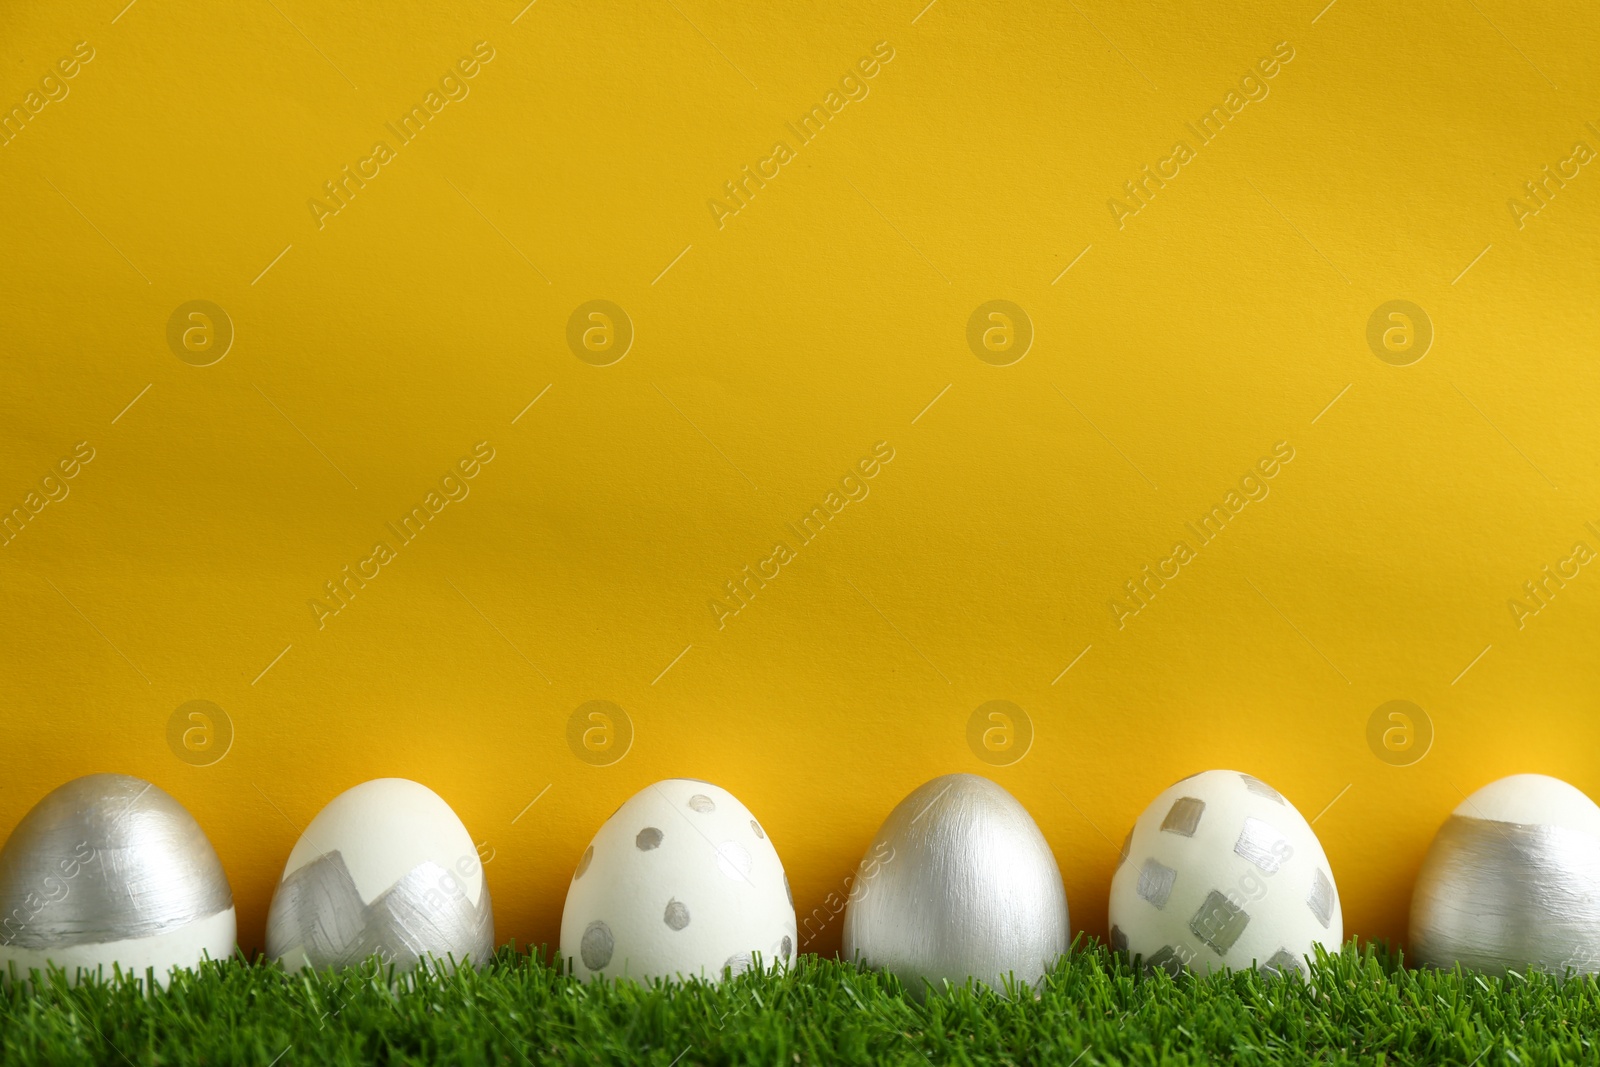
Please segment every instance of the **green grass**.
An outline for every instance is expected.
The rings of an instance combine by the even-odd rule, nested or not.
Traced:
[[[211,964],[148,994],[140,982],[124,978],[71,989],[57,973],[31,990],[19,983],[0,993],[0,1062],[8,1064],[252,1064],[307,1065],[419,1064],[862,1064],[1173,1064],[1208,1063],[1567,1064],[1600,1062],[1600,985],[1593,978],[1507,977],[1406,969],[1379,946],[1321,959],[1310,980],[1264,980],[1252,972],[1203,978],[1144,975],[1100,946],[1079,947],[1033,994],[1010,999],[984,991],[955,990],[917,1002],[891,978],[810,956],[785,974],[748,974],[722,984],[583,984],[528,955],[505,949],[482,970],[425,974],[396,991],[374,971],[290,977],[274,966],[233,961]]]

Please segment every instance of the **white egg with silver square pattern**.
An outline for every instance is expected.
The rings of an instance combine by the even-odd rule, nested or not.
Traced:
[[[738,974],[753,967],[758,957],[763,968],[793,962],[797,940],[796,918],[787,878],[773,843],[752,813],[729,792],[702,780],[674,779],[653,784],[631,797],[601,827],[578,862],[562,915],[560,953],[576,976],[636,979],[695,977],[717,980],[727,971]]]
[[[1112,947],[1142,958],[1146,968],[1160,967],[1174,974],[1186,968],[1200,973],[1256,967],[1267,973],[1306,972],[1314,943],[1336,953],[1343,941],[1342,911],[1329,863],[1311,826],[1284,797],[1262,780],[1236,771],[1211,770],[1183,779],[1157,796],[1136,821],[1126,841],[1111,886],[1109,909]]]

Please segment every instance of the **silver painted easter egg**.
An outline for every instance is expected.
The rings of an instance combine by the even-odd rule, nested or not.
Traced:
[[[1456,964],[1495,975],[1532,968],[1562,975],[1569,969],[1582,974],[1600,972],[1600,807],[1572,785],[1544,775],[1518,774],[1485,785],[1459,804],[1438,831],[1422,864],[1414,890],[1410,921],[1410,950],[1420,963],[1448,968]]]
[[[1005,789],[985,777],[955,773],[933,779],[912,792],[890,813],[866,852],[851,885],[842,934],[844,958],[896,974],[914,995],[973,979],[999,990],[1008,975],[1035,987],[1070,946],[1068,905],[1060,871],[1046,840],[1027,811]]]
[[[192,815],[166,792],[142,779],[120,774],[96,774],[69,781],[43,798],[21,821],[0,851],[0,976],[59,965],[73,981],[81,972],[111,974],[115,965],[142,977],[149,967],[162,979],[174,968],[195,967],[205,958],[226,959],[235,949],[236,919],[230,887],[215,851]]]
[[[559,951],[575,976],[637,979],[697,977],[715,981],[726,972],[737,974],[756,966],[787,965],[793,958],[797,934],[795,913],[787,879],[774,844],[749,810],[730,793],[710,783],[684,778],[655,783],[630,798],[603,824],[579,860],[565,901]]]
[[[1337,953],[1343,938],[1342,912],[1330,865],[1311,826],[1283,796],[1261,779],[1234,771],[1212,770],[1186,778],[1160,793],[1135,822],[1112,880],[1109,902],[1112,947],[1143,958],[1145,967],[1160,967],[1175,974],[1186,967],[1205,974],[1223,968],[1306,973],[1306,962],[1316,944]]]
[[[375,957],[382,966],[408,972],[425,959],[445,964],[484,963],[494,950],[491,898],[473,839],[448,804],[429,788],[407,779],[387,778],[365,782],[335,797],[309,824],[292,851],[272,901],[267,925],[267,952],[291,970],[341,968],[362,964]]]

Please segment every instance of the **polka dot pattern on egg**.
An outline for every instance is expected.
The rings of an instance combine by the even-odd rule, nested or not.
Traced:
[[[581,940],[580,952],[584,965],[593,971],[603,969],[611,960],[615,946],[614,938],[607,924],[601,921],[595,921],[588,924]]]
[[[791,889],[775,848],[759,821],[732,795],[710,783],[670,780],[651,785],[627,801],[596,833],[571,884],[562,921],[561,954],[580,979],[598,975],[643,980],[697,976],[713,981],[754,968],[786,965],[793,959],[798,932]]]

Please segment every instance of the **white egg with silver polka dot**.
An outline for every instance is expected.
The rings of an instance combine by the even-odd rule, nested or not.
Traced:
[[[722,788],[699,780],[673,779],[651,785],[628,800],[602,826],[580,858],[566,897],[559,950],[574,974],[583,979],[596,975],[645,981],[655,978],[701,977],[713,980],[750,969],[758,957],[765,968],[792,962],[796,950],[797,926],[791,893],[781,861],[764,828],[739,800]]]
[[[1257,968],[1268,973],[1305,972],[1315,943],[1335,953],[1343,942],[1342,911],[1329,862],[1311,826],[1283,796],[1262,780],[1236,771],[1212,770],[1186,778],[1159,794],[1138,818],[1123,846],[1122,858],[1112,880],[1109,905],[1112,947],[1142,958],[1146,967],[1158,967],[1175,974],[1186,968],[1200,973]]]

